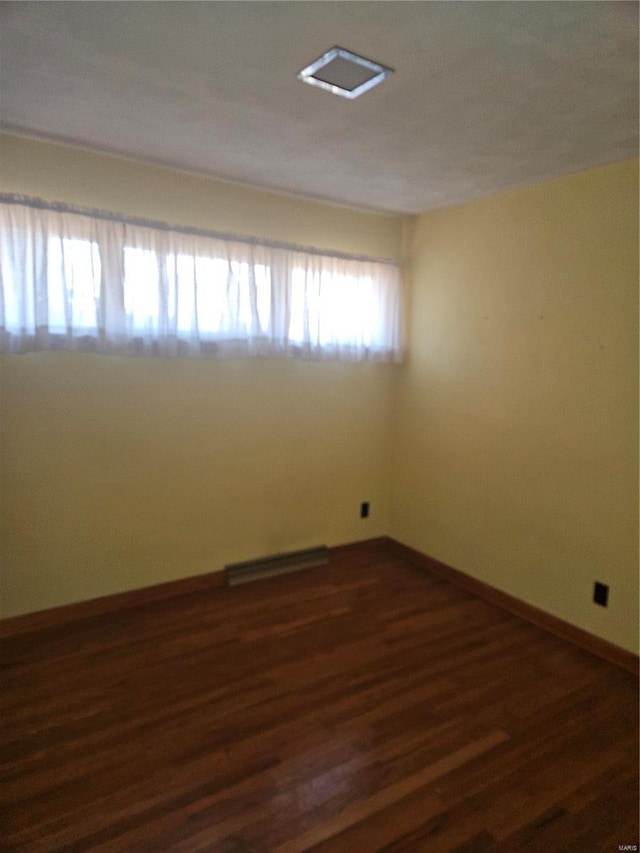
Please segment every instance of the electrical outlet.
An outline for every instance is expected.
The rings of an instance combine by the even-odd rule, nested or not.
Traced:
[[[607,607],[609,586],[600,582],[595,582],[594,587],[593,602],[604,607]]]
[[[360,513],[360,517],[363,518],[368,518],[369,516],[369,504],[368,502],[364,502],[362,503],[361,504]]]

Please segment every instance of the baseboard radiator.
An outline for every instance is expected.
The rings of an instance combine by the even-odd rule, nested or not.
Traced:
[[[327,564],[329,560],[329,552],[327,546],[319,546],[314,548],[280,554],[246,562],[232,564],[225,567],[225,573],[226,581],[229,586],[239,585],[266,578]]]

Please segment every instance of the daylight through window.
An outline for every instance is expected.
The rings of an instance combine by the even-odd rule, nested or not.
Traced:
[[[324,253],[151,227],[82,213],[7,202],[0,204],[0,345],[5,352],[57,347],[108,352],[220,356],[279,355],[356,360],[400,360],[400,270],[392,263],[333,256]]]

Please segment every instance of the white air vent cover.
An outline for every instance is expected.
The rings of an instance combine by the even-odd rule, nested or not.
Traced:
[[[394,71],[392,69],[367,59],[345,49],[336,46],[324,54],[300,72],[297,77],[305,82],[317,86],[333,93],[349,99],[354,99],[380,83]]]

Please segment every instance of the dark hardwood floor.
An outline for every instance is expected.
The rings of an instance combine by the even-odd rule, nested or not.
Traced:
[[[339,551],[330,565],[241,587],[200,590],[1,640],[3,723],[0,732],[0,849],[7,851],[173,851],[363,853],[374,851],[590,853],[638,843],[638,681],[631,675],[393,556],[383,547]]]

